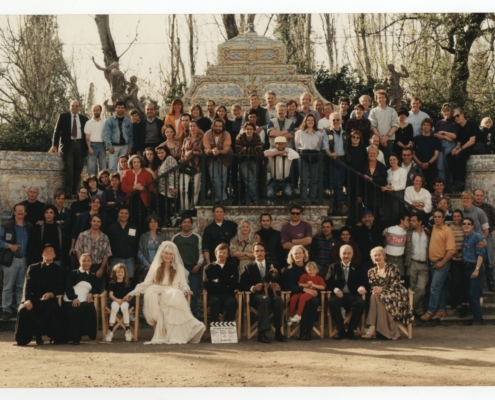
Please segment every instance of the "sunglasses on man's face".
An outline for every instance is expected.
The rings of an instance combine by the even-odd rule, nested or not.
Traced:
[[[302,213],[298,212],[291,212],[292,215],[299,215]]]

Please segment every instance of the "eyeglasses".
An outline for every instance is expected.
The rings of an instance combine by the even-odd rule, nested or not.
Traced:
[[[472,226],[472,224],[470,223],[463,223],[462,225],[468,226]]]
[[[292,215],[299,215],[302,213],[298,212],[291,212]]]
[[[455,114],[457,115],[454,115],[455,120],[456,119],[460,117],[460,114]]]

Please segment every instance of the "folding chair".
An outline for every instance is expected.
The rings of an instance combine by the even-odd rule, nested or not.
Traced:
[[[328,322],[328,337],[332,338],[338,334],[338,328],[334,327],[330,308],[328,306],[326,311]],[[365,315],[364,311],[361,320],[361,327],[356,330],[358,335],[363,335],[365,331]],[[342,315],[344,323],[344,325],[349,324],[352,316],[352,310]],[[332,295],[332,292],[328,291],[326,293],[326,303]],[[365,294],[362,295],[363,300],[365,300]]]
[[[251,313],[253,313],[256,318],[258,314],[256,308],[250,306],[250,298],[251,292],[243,292],[245,306],[244,304],[245,330],[245,335],[247,339],[250,339],[258,333],[258,321],[254,322],[251,326]],[[284,300],[284,296],[289,292],[283,292],[282,290],[281,295],[282,300]],[[284,334],[284,326],[282,322],[281,329],[281,333]],[[273,318],[273,312],[269,314],[269,318]],[[272,324],[272,331],[276,331]]]
[[[95,308],[96,312],[97,333],[98,336],[99,324],[99,296],[101,296],[97,294],[93,294],[93,304]],[[63,295],[57,295],[57,299],[59,307],[62,307]],[[104,340],[104,335],[103,338]]]
[[[318,326],[313,326],[313,330],[320,338],[324,338],[324,321],[325,299],[326,292],[321,290],[320,296],[320,305],[317,310],[319,314],[318,322]],[[290,317],[290,312],[289,314],[290,306],[290,302],[291,292],[283,292],[283,299],[286,305],[286,313],[287,321]],[[300,327],[300,322],[287,326],[287,337],[289,338],[299,331]]]
[[[130,307],[129,308],[129,315],[134,315],[134,325],[130,322],[129,326],[133,341],[138,341],[139,335],[139,327],[140,321],[139,317],[140,309],[140,293],[136,293],[135,298],[135,305]],[[102,335],[104,340],[109,329],[108,325],[109,321],[108,318],[111,312],[111,308],[107,305],[107,292],[103,291],[100,295],[101,307],[102,329]],[[114,325],[112,328],[112,332],[115,332],[119,326],[126,330],[122,314],[119,309],[119,311],[116,316],[116,320]]]
[[[412,339],[412,328],[413,326],[412,321],[407,325],[407,327],[402,324],[403,323],[398,323],[398,326],[401,331],[410,339]],[[410,289],[408,289],[408,291],[409,303],[411,312],[413,312],[413,300],[414,292]]]
[[[242,311],[242,292],[236,291],[236,298],[238,307],[237,308],[236,316],[235,320],[238,340],[240,340],[242,331],[241,329]],[[207,298],[208,294],[207,289],[203,289],[203,309],[204,323],[206,330],[204,336],[207,339],[210,335],[210,331],[207,317],[209,310]],[[219,320],[223,323],[226,313],[225,311],[224,313],[220,315]]]

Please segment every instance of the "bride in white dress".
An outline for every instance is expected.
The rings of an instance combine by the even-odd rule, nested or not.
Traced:
[[[160,245],[144,282],[137,285],[135,289],[127,295],[125,300],[129,301],[137,293],[144,293],[144,304],[143,313],[149,325],[156,325],[152,340],[143,344],[172,344],[199,343],[206,328],[203,323],[198,320],[192,314],[185,295],[192,294],[187,283],[187,273],[177,247],[173,242],[167,241]]]

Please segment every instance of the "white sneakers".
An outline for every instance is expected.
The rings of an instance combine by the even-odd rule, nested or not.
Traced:
[[[105,341],[107,342],[111,342],[113,337],[113,332],[110,330],[109,330],[106,335]]]
[[[294,316],[290,318],[290,320],[292,323],[296,323],[300,321],[301,320],[301,316],[300,316],[296,314],[295,316],[294,314]]]
[[[132,341],[132,335],[130,331],[131,330],[126,330],[125,333],[125,340],[128,342]]]

